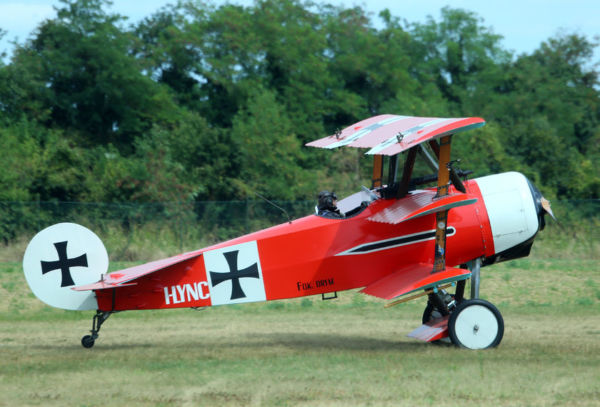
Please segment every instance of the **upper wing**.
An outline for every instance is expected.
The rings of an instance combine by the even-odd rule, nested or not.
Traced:
[[[344,146],[370,148],[366,154],[394,155],[426,141],[474,128],[483,126],[486,122],[481,118],[476,117],[466,118],[446,118],[403,116],[386,114],[372,117],[349,126],[337,134],[316,140],[305,145],[310,146],[330,149]]]
[[[199,256],[203,253],[200,251],[195,251],[148,263],[113,272],[105,275],[101,281],[95,283],[73,287],[72,289],[76,291],[96,290],[114,288],[130,285],[135,285],[130,283],[131,281],[148,274],[161,270],[165,268]]]

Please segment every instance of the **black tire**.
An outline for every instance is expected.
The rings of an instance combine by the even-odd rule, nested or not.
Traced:
[[[492,304],[487,301],[480,299],[472,299],[461,302],[450,315],[448,322],[448,326],[449,336],[452,342],[457,346],[469,349],[483,349],[492,348],[498,346],[503,338],[504,328],[504,324],[503,319],[498,309]]]
[[[428,303],[425,309],[424,310],[422,317],[422,324],[425,324],[434,319],[440,318],[442,315],[435,307],[433,304]]]
[[[433,305],[431,301],[428,302],[422,316],[422,324],[425,324],[429,322],[434,319],[437,319],[443,317],[442,313]],[[447,294],[446,299],[446,304],[454,300],[455,296],[453,295]]]
[[[81,342],[82,346],[85,348],[91,348],[93,347],[95,342],[94,338],[90,335],[86,335],[82,337]]]

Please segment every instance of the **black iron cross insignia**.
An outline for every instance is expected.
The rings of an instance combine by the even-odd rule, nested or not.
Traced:
[[[223,253],[228,264],[230,272],[226,273],[210,272],[213,287],[225,281],[230,280],[232,281],[232,287],[231,300],[242,298],[245,298],[246,296],[241,287],[239,280],[241,278],[255,278],[260,279],[258,268],[256,263],[242,270],[238,270],[238,256],[239,250]]]
[[[66,287],[75,285],[70,273],[70,267],[86,267],[88,266],[86,253],[75,258],[69,259],[67,257],[66,247],[68,242],[65,241],[61,242],[53,243],[57,251],[59,259],[58,261],[41,261],[42,273],[43,275],[51,271],[59,269],[61,270],[62,276],[61,287]]]

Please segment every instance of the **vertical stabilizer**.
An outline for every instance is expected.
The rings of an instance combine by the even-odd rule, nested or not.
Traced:
[[[71,289],[79,285],[88,284],[99,281],[108,268],[108,257],[107,252],[101,240],[92,232],[83,226],[72,223],[59,223],[42,230],[31,240],[24,254],[23,267],[26,279],[33,293],[42,301],[51,306],[71,310],[88,310],[97,309],[97,303],[95,295],[92,291],[75,291]]]

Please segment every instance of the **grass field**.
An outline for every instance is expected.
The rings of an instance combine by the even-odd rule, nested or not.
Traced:
[[[349,405],[366,406],[600,406],[600,272],[596,250],[541,240],[530,257],[482,269],[482,296],[497,305],[505,318],[505,338],[497,350],[465,351],[451,346],[424,344],[405,336],[419,325],[425,298],[384,310],[384,302],[353,292],[342,292],[337,300],[321,301],[320,297],[215,308],[202,311],[184,310],[125,312],[114,315],[104,325],[94,348],[87,350],[80,346],[80,338],[90,330],[93,312],[69,312],[52,309],[39,302],[28,290],[19,263],[0,263],[0,406],[42,405],[47,406],[345,406]]]

